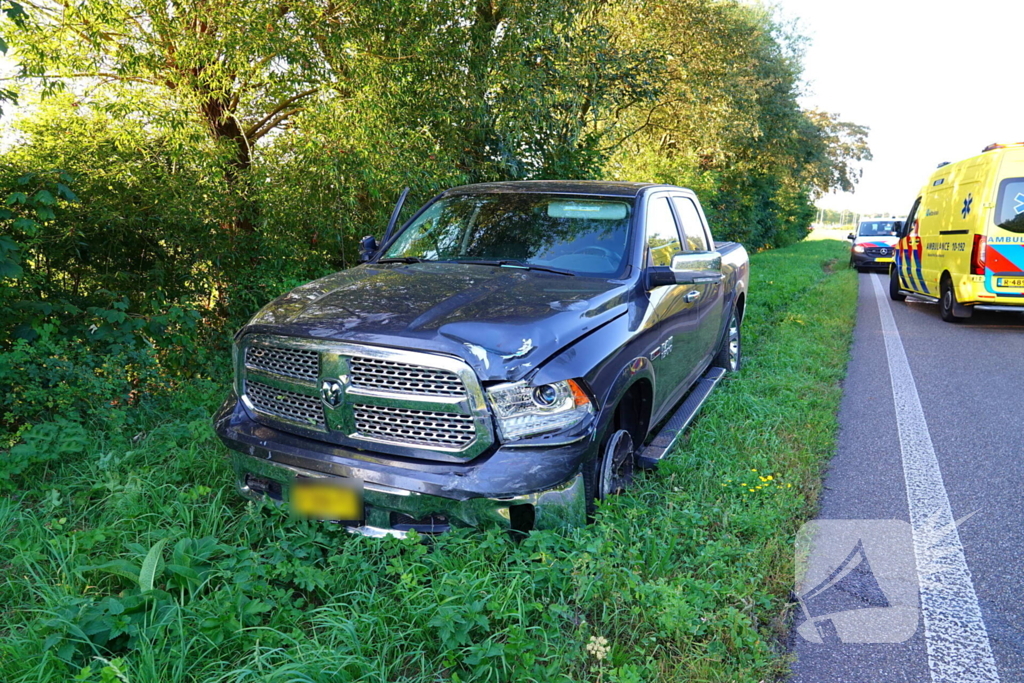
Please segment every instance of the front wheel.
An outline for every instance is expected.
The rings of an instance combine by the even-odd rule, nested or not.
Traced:
[[[890,268],[889,275],[889,295],[891,300],[896,301],[905,301],[906,295],[900,292],[899,276],[896,267],[894,266]]]
[[[584,472],[584,485],[586,493],[588,517],[592,517],[596,511],[596,502],[620,493],[632,484],[634,469],[634,445],[629,431],[620,428],[610,435],[600,456],[595,458],[586,464]]]
[[[712,366],[723,368],[730,372],[738,372],[742,365],[742,338],[740,325],[741,321],[737,311],[734,306],[729,323],[720,348],[712,362]]]

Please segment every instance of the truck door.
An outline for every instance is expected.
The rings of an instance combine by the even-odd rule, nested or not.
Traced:
[[[694,285],[699,294],[698,301],[699,305],[699,352],[696,356],[698,365],[702,366],[711,359],[716,351],[724,326],[725,285],[721,281],[706,284]],[[696,253],[707,253],[714,250],[714,244],[711,239],[705,223],[694,201],[687,196],[673,196],[672,201],[683,235],[684,251]]]
[[[700,338],[700,292],[695,285],[663,285],[650,289],[650,302],[659,320],[656,346],[648,352],[655,374],[655,412],[656,416],[676,401],[694,379],[703,351]],[[674,255],[684,251],[676,221],[666,193],[649,197],[646,209],[646,240],[648,266],[669,266]]]

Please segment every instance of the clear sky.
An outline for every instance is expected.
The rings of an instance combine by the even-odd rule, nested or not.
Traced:
[[[782,18],[797,21],[798,31],[809,38],[804,61],[808,88],[802,104],[840,114],[846,120],[871,127],[869,142],[874,159],[863,166],[865,173],[855,193],[823,197],[818,206],[869,213],[880,212],[905,214],[930,173],[942,161],[955,161],[978,154],[989,143],[1024,141],[1024,0],[785,0],[775,0]]]

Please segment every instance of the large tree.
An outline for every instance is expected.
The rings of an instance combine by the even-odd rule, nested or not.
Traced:
[[[342,53],[331,39],[340,37],[335,29],[344,24],[341,9],[309,2],[206,0],[187,2],[144,0],[85,0],[78,2],[29,0],[27,28],[11,37],[24,77],[45,91],[70,89],[86,102],[100,94],[127,116],[146,118],[152,113],[145,100],[156,96],[171,105],[159,112],[166,120],[169,112],[178,112],[177,126],[190,126],[197,118],[225,155],[224,180],[228,192],[243,200],[247,193],[244,180],[253,162],[253,150],[259,142],[288,121],[322,90],[338,85],[327,59],[339,60]],[[253,205],[240,200],[233,227],[239,234],[253,231]]]

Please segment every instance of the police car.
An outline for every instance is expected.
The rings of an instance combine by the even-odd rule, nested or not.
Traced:
[[[888,219],[868,219],[860,221],[856,234],[852,233],[847,238],[852,240],[850,262],[850,266],[860,271],[871,268],[888,270],[894,260],[898,238],[899,221],[895,218]]]

